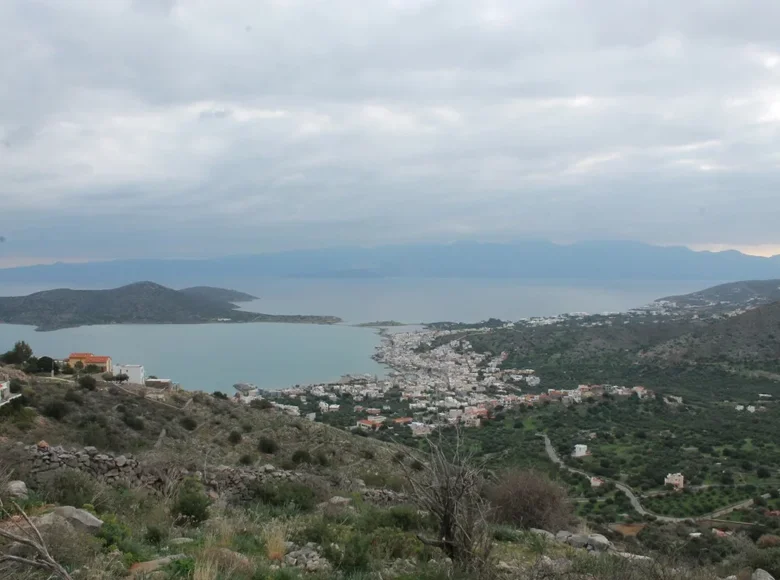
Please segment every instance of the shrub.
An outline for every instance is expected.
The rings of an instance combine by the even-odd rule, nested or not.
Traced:
[[[66,403],[61,400],[54,400],[45,404],[41,412],[45,416],[59,421],[67,415],[69,409]]]
[[[316,455],[316,460],[318,464],[324,467],[326,467],[330,465],[330,461],[326,453],[322,451],[319,451]]]
[[[21,393],[25,384],[23,381],[17,378],[10,379],[9,389],[12,394],[16,394]]]
[[[75,403],[79,405],[83,404],[83,397],[79,393],[72,389],[69,389],[66,393],[63,400]]]
[[[227,400],[228,396],[220,391],[216,391],[211,395],[216,399]]]
[[[264,410],[273,409],[273,404],[266,399],[255,399],[250,402],[250,407],[255,409]]]
[[[246,466],[251,465],[253,464],[255,460],[253,456],[250,454],[244,454],[239,458],[239,463]]]
[[[145,426],[143,419],[137,416],[130,414],[124,414],[123,419],[124,423],[133,429],[137,431],[142,431]]]
[[[771,548],[775,548],[780,547],[780,536],[768,534],[765,534],[760,537],[756,543],[757,547],[762,549]]]
[[[91,376],[83,376],[78,379],[79,386],[83,388],[90,391],[94,391],[97,386],[97,382],[95,378]]]
[[[101,375],[101,376],[104,381],[109,382],[113,381],[115,378],[112,372],[106,372]]]
[[[163,543],[167,538],[167,534],[161,527],[153,525],[148,525],[146,531],[144,538],[147,543],[154,545],[159,545]]]
[[[252,432],[253,428],[252,424],[248,423],[243,423],[241,426],[243,431],[246,433],[248,433]]]
[[[176,519],[182,520],[191,525],[197,525],[208,519],[209,515],[208,510],[210,504],[210,500],[205,493],[202,485],[197,479],[191,478],[186,478],[179,490],[176,501],[172,508],[172,513]]]
[[[293,462],[297,465],[303,463],[312,463],[312,456],[307,450],[303,449],[297,449],[293,454],[291,458]]]
[[[79,508],[87,504],[96,503],[96,497],[100,497],[95,480],[83,473],[75,470],[68,469],[58,473],[44,484],[43,491],[47,500],[56,504],[73,506]]]
[[[298,483],[288,483],[266,484],[258,483],[252,489],[252,494],[254,498],[266,504],[274,506],[285,506],[292,504],[302,511],[309,511],[313,510],[317,503],[317,499],[315,491],[308,486]]]
[[[258,448],[262,453],[269,454],[273,454],[277,452],[279,448],[278,444],[275,440],[268,437],[260,437],[258,444]]]
[[[180,425],[184,428],[189,431],[194,431],[197,427],[197,423],[195,419],[189,416],[180,418]]]
[[[411,468],[415,471],[421,471],[424,467],[423,463],[422,462],[418,460],[414,460],[411,464]]]
[[[572,510],[565,489],[542,474],[534,471],[510,471],[503,474],[488,491],[488,496],[494,508],[496,522],[510,524],[522,528],[539,528],[547,530],[556,530],[565,529],[572,517]]]
[[[242,439],[242,435],[239,431],[233,430],[231,432],[228,437],[228,441],[233,445],[240,443]]]
[[[369,569],[371,562],[370,556],[371,538],[359,533],[353,533],[344,546],[343,551],[336,545],[332,544],[324,550],[325,556],[331,563],[337,569],[347,573],[352,573],[365,571]]]

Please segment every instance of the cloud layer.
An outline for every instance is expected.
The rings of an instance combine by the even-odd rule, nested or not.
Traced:
[[[780,3],[764,0],[626,2],[622,0],[386,0],[62,0],[4,0],[0,10],[0,229],[5,257],[98,258],[141,256],[195,256],[353,243],[376,244],[422,240],[537,238],[568,240],[630,238],[656,243],[761,247],[779,243],[780,186]]]

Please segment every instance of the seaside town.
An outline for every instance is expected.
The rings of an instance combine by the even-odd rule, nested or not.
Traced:
[[[533,369],[502,369],[507,353],[491,356],[475,353],[467,339],[454,340],[432,349],[424,346],[455,331],[423,330],[411,332],[382,333],[382,341],[374,358],[391,369],[386,378],[379,378],[369,375],[348,375],[335,382],[298,386],[269,393],[248,384],[236,385],[236,399],[247,403],[264,398],[277,408],[292,415],[304,416],[313,421],[330,422],[328,415],[337,414],[354,419],[346,428],[373,431],[386,427],[407,426],[413,436],[426,436],[440,426],[455,425],[477,427],[494,412],[506,408],[538,405],[546,402],[573,405],[606,393],[616,396],[647,398],[655,396],[653,392],[641,386],[593,385],[580,385],[575,389],[543,388],[541,379]]]

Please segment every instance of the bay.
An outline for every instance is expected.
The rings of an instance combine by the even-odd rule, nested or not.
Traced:
[[[27,340],[37,354],[62,358],[75,351],[88,351],[111,356],[115,363],[144,364],[148,374],[169,378],[190,390],[233,392],[232,384],[246,381],[268,389],[337,379],[344,374],[383,374],[388,370],[371,359],[380,338],[374,329],[353,327],[348,324],[382,320],[394,320],[412,324],[444,320],[473,322],[493,317],[509,320],[571,312],[621,311],[640,306],[664,295],[685,293],[711,286],[714,282],[670,281],[594,283],[479,279],[401,279],[341,280],[245,278],[219,282],[220,286],[248,292],[261,298],[241,308],[273,314],[323,314],[341,316],[346,324],[331,326],[284,324],[119,325],[81,327],[50,332],[36,332],[32,327],[0,324],[0,350],[10,349],[16,340]],[[45,289],[41,287],[0,286],[1,295],[19,295]]]

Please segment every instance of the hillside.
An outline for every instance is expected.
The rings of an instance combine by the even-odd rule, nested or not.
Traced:
[[[780,301],[780,279],[772,279],[768,280],[749,280],[723,284],[685,295],[672,296],[661,298],[654,302],[680,309],[687,309],[711,312],[722,312],[754,307],[773,302]]]
[[[208,299],[220,302],[233,303],[250,302],[258,299],[257,297],[249,294],[233,290],[207,286],[198,286],[181,289],[179,292],[189,295]]]
[[[0,298],[0,320],[4,323],[34,325],[40,330],[51,330],[86,325],[111,324],[182,324],[216,322],[289,322],[334,323],[341,320],[334,317],[291,315],[267,315],[237,310],[234,305],[190,293],[178,291],[150,282],[139,282],[118,288],[106,290],[82,290],[60,289],[38,292],[28,296]]]
[[[671,361],[694,362],[771,363],[776,363],[780,358],[780,301],[754,308],[738,315],[718,320],[694,329],[679,337],[659,343],[642,355]]]

